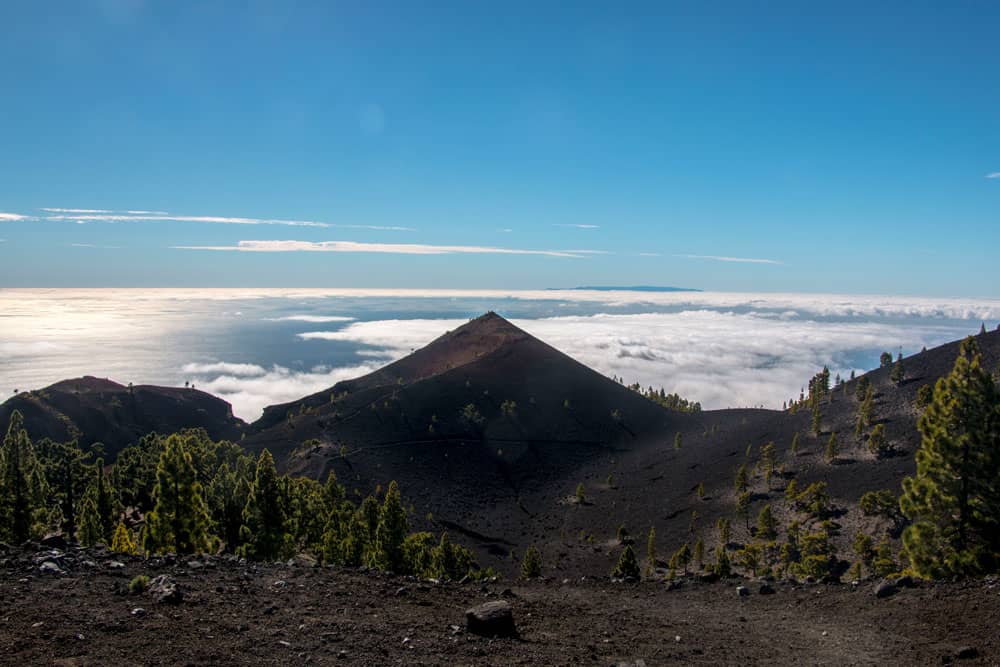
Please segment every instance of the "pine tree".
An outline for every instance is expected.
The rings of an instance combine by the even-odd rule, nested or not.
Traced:
[[[869,450],[878,458],[884,457],[889,451],[889,447],[886,440],[884,424],[877,424],[872,431],[869,437],[868,444]]]
[[[243,511],[244,525],[241,530],[240,536],[243,543],[240,548],[240,552],[244,557],[266,561],[279,560],[289,556],[293,548],[292,539],[286,528],[287,514],[283,485],[278,477],[273,458],[268,450],[264,449],[258,457],[254,481],[251,486],[246,505]]]
[[[103,458],[98,458],[94,465],[94,476],[93,483],[88,487],[86,494],[92,496],[100,522],[101,530],[101,542],[108,544],[121,514],[121,508],[116,494],[104,472],[104,462]]]
[[[905,377],[905,373],[902,355],[900,351],[890,373],[890,380],[897,385],[901,385]]]
[[[713,569],[716,574],[721,577],[729,577],[731,573],[731,562],[724,545],[720,545],[716,550],[716,560]]]
[[[123,522],[119,522],[115,529],[111,543],[111,550],[115,552],[133,555],[137,553],[137,547],[129,531]]]
[[[757,518],[757,537],[769,540],[777,538],[777,523],[772,511],[770,504],[766,504],[760,511]]]
[[[699,500],[704,499],[705,493],[704,483],[700,481],[696,488],[696,494]]]
[[[717,520],[716,525],[720,544],[724,546],[729,543],[731,536],[731,523],[729,519],[725,517],[722,517]]]
[[[793,436],[790,447],[790,451],[793,456],[797,456],[799,449],[799,434],[797,431]]]
[[[575,492],[576,502],[581,505],[586,503],[585,490],[582,482],[577,485]]]
[[[750,528],[749,521],[750,511],[752,496],[749,491],[745,491],[737,497],[736,510],[737,516],[744,518],[746,525],[746,529],[748,533]]]
[[[388,487],[380,513],[375,537],[372,564],[379,569],[392,572],[401,572],[403,568],[402,547],[404,541],[409,530],[409,526],[405,511],[402,505],[400,494],[397,483],[393,480]]]
[[[691,560],[691,551],[690,546],[685,542],[671,557],[669,563],[670,570],[675,572],[679,569],[684,571],[687,575],[687,567]]]
[[[77,538],[81,545],[85,547],[90,547],[102,542],[102,529],[99,515],[96,506],[96,502],[92,496],[87,496],[82,503],[80,516],[78,520],[79,525]]]
[[[650,527],[647,540],[647,560],[646,571],[647,577],[651,576],[656,566],[657,560],[655,531],[654,527]]]
[[[168,436],[156,470],[157,481],[153,494],[156,506],[146,516],[145,550],[149,553],[173,552],[179,554],[201,553],[209,550],[210,544],[208,532],[209,517],[207,507],[202,497],[201,488],[191,456],[186,450],[182,439],[177,434]]]
[[[825,458],[828,463],[832,463],[836,460],[839,453],[839,445],[838,445],[836,433],[831,433],[830,437],[828,440],[825,452]]]
[[[982,368],[978,344],[969,337],[962,344],[951,373],[936,382],[933,399],[917,423],[923,440],[916,455],[917,469],[915,477],[905,479],[900,503],[903,513],[913,522],[903,534],[903,543],[911,564],[917,574],[927,577],[995,572],[1000,564],[1000,447],[1000,396],[992,377]]]
[[[737,469],[734,486],[737,492],[744,492],[748,487],[748,473],[746,465],[744,464]]]
[[[626,545],[615,568],[612,570],[612,577],[626,579],[639,579],[640,575],[639,565],[631,545]]]
[[[676,432],[674,440],[674,450],[680,450],[682,446],[682,435],[680,432]]]
[[[24,427],[21,413],[15,409],[11,414],[7,433],[0,451],[0,538],[19,543],[30,538],[44,508],[45,486],[43,475],[35,455],[33,446]]]
[[[820,409],[820,404],[818,400],[813,400],[812,402],[811,423],[811,429],[815,437],[818,437],[822,431],[822,422],[821,424],[822,417]]]
[[[693,561],[699,570],[703,567],[705,548],[705,544],[703,538],[699,535],[693,549]]]
[[[534,545],[530,545],[525,552],[520,568],[520,574],[523,579],[532,579],[541,576],[542,563],[540,553]]]
[[[887,351],[883,351],[880,356],[880,368],[886,368],[890,366],[893,362],[892,355]]]

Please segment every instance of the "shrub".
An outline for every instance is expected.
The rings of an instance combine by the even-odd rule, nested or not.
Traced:
[[[631,545],[626,545],[622,553],[616,566],[612,572],[612,576],[618,578],[629,578],[638,579],[640,575],[639,565]]]
[[[128,588],[129,593],[134,594],[139,594],[143,592],[147,589],[150,580],[148,576],[144,575],[138,575],[133,577],[129,583]]]

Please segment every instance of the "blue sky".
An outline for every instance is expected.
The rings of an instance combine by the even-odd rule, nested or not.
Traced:
[[[661,284],[722,290],[803,291],[1000,296],[995,270],[1000,220],[1000,168],[1000,7],[987,3],[838,3],[815,8],[815,3],[571,3],[510,3],[158,2],[107,0],[100,2],[3,2],[0,20],[7,28],[0,52],[0,286],[281,286],[527,288],[601,284]],[[91,214],[44,209],[91,209]]]

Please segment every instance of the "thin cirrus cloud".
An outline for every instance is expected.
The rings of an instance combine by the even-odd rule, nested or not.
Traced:
[[[122,246],[106,245],[102,245],[86,243],[70,243],[70,247],[84,248],[97,249],[120,249]]]
[[[0,212],[0,221],[15,221],[30,220],[32,217],[20,214],[5,212]]]
[[[986,175],[986,178],[991,179],[1000,179],[1000,171],[996,172],[993,172]]]
[[[554,226],[561,227],[565,227],[581,229],[597,229],[601,227],[599,225],[589,224],[563,223],[559,224],[555,224]]]
[[[363,229],[383,231],[417,231],[411,227],[391,225],[373,225],[328,223],[323,221],[232,216],[176,215],[164,211],[144,210],[132,210],[120,211],[100,209],[50,208],[41,208],[50,215],[43,216],[45,220],[56,222],[65,221],[83,224],[89,222],[185,222],[215,224],[254,225],[274,225],[323,228]]]
[[[479,254],[528,255],[571,258],[579,258],[594,254],[602,254],[604,251],[584,250],[540,250],[507,248],[486,246],[374,243],[347,241],[331,241],[315,242],[291,240],[240,241],[237,245],[225,246],[172,246],[172,249],[210,251],[253,252],[324,252],[347,253],[378,253],[424,255]]]
[[[760,258],[750,258],[726,256],[688,254],[687,254],[675,255],[675,256],[684,258],[717,261],[723,262],[742,263],[777,265],[783,263],[777,260]]]

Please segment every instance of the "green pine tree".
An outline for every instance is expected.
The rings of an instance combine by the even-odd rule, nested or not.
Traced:
[[[831,433],[830,437],[828,440],[825,452],[825,458],[827,463],[831,463],[835,462],[839,453],[839,448],[836,433]]]
[[[615,568],[612,571],[612,577],[625,579],[629,578],[636,579],[640,578],[640,570],[639,565],[631,545],[626,545]]]
[[[903,543],[912,568],[921,576],[930,577],[995,572],[1000,564],[1000,446],[1000,395],[992,377],[982,366],[978,344],[969,337],[962,344],[952,371],[936,383],[933,399],[917,423],[922,439],[916,455],[917,471],[915,476],[904,480],[900,507],[912,523],[903,534]]]
[[[757,537],[769,540],[774,540],[777,536],[777,522],[773,514],[770,504],[765,504],[758,513],[757,522]]]
[[[258,457],[254,482],[251,486],[246,505],[243,511],[244,524],[239,537],[243,543],[240,548],[240,552],[244,557],[265,561],[280,560],[289,556],[294,548],[293,537],[287,532],[287,505],[284,485],[278,476],[273,458],[268,450],[264,449]]]
[[[682,447],[682,435],[680,432],[676,432],[674,440],[674,449],[679,451]]]
[[[79,525],[77,538],[81,545],[85,547],[90,547],[103,541],[101,523],[95,500],[92,495],[88,495],[82,502],[80,516],[78,520]]]
[[[146,530],[144,548],[149,553],[173,552],[179,554],[205,553],[211,546],[208,531],[209,519],[207,507],[202,497],[201,488],[191,456],[185,449],[184,441],[176,434],[168,437],[157,467],[156,476],[157,481],[153,493],[155,504],[154,509],[146,515]]]
[[[111,550],[115,552],[133,555],[137,553],[137,546],[134,541],[130,532],[123,522],[119,522],[115,529],[111,543]]]
[[[540,553],[534,545],[530,545],[525,552],[520,568],[520,574],[523,579],[531,579],[541,576],[542,564]]]
[[[657,564],[656,539],[655,531],[654,527],[650,527],[647,539],[647,558],[646,571],[647,577],[651,576]]]
[[[391,481],[384,499],[376,529],[372,561],[373,566],[384,571],[401,572],[404,564],[402,546],[410,527],[402,504],[397,482]]]
[[[0,538],[17,543],[25,541],[41,528],[38,524],[45,523],[40,515],[45,513],[44,502],[46,491],[44,477],[37,461],[32,443],[24,427],[21,413],[15,409],[11,414],[6,436],[0,451]]]
[[[897,385],[901,385],[905,377],[905,371],[901,351],[892,367],[890,374],[890,380]]]
[[[800,437],[797,431],[793,436],[790,447],[790,451],[793,456],[797,456],[799,449],[799,437]]]
[[[705,544],[703,538],[699,535],[693,549],[693,560],[696,566],[700,570],[703,566],[705,548]]]

